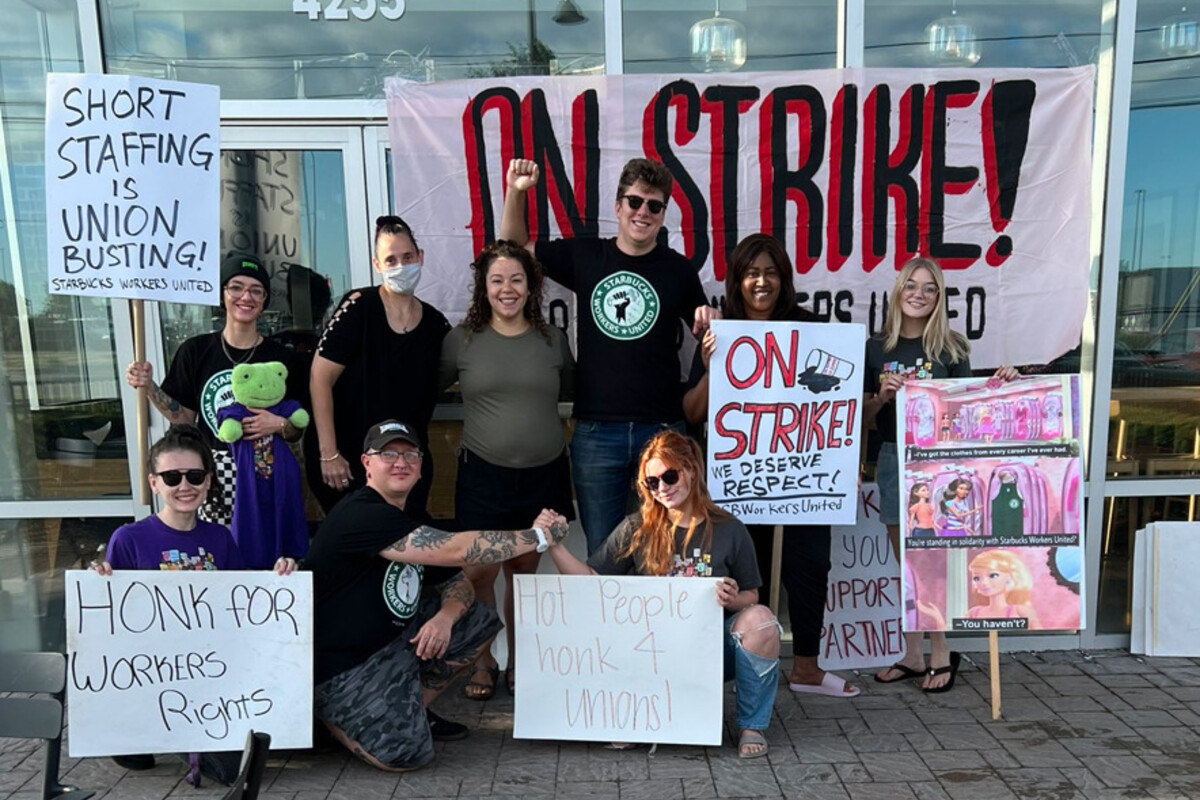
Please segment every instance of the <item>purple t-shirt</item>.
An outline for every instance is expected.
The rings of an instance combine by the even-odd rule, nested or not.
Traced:
[[[168,526],[154,515],[140,521],[122,526],[114,532],[108,544],[105,557],[114,569],[161,570],[171,571],[190,570],[240,570],[244,568],[242,556],[228,529],[223,526],[200,519],[192,531],[179,531]]]

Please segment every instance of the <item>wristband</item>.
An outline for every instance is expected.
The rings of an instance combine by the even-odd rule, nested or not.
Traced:
[[[327,458],[325,457],[320,457],[319,460],[322,463],[329,463],[341,458],[340,452],[334,452],[336,453]]]
[[[549,543],[544,531],[539,527],[534,527],[533,531],[537,537],[538,543],[535,551],[540,554],[546,552],[549,548]]]

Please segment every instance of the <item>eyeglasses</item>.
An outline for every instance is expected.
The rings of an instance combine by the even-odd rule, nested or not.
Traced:
[[[908,281],[902,286],[904,293],[910,293],[919,292],[924,296],[928,298],[936,297],[939,293],[938,287],[933,284],[927,284],[922,286],[913,281]]]
[[[648,492],[653,493],[658,491],[660,487],[660,481],[662,486],[671,486],[676,484],[679,480],[680,474],[677,469],[669,469],[657,476],[646,475],[641,482]]]
[[[238,284],[226,285],[225,290],[227,294],[234,298],[239,298],[248,294],[252,299],[261,301],[265,296],[265,289],[259,286],[249,286]]]
[[[638,195],[630,194],[626,194],[621,197],[628,202],[630,209],[636,212],[645,204],[652,215],[657,215],[663,212],[666,207],[666,202],[642,197]]]
[[[372,455],[377,456],[386,463],[391,465],[402,459],[408,464],[417,464],[423,459],[423,453],[418,450],[399,451],[387,450],[380,451],[368,452],[367,455]]]
[[[204,469],[178,469],[161,471],[154,474],[161,479],[166,486],[171,487],[176,487],[186,478],[187,482],[193,486],[202,486],[208,476],[208,471]]]

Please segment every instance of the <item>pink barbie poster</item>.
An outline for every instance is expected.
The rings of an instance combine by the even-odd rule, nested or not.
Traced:
[[[911,380],[900,392],[898,430],[902,431],[900,483],[904,591],[911,613],[905,618],[905,630],[1076,630],[1082,626],[1082,465],[1079,426],[1079,385],[1077,376],[1035,376],[1004,383],[991,379]]]

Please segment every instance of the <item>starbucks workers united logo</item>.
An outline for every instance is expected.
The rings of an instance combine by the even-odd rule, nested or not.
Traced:
[[[387,607],[392,614],[401,619],[409,619],[414,615],[419,601],[424,567],[408,564],[392,563],[388,567],[383,579],[383,596]]]
[[[607,277],[598,284],[591,295],[590,305],[594,321],[601,331],[611,338],[621,340],[634,340],[642,337],[650,330],[660,314],[660,300],[652,285],[640,276],[628,271],[621,271]]]

